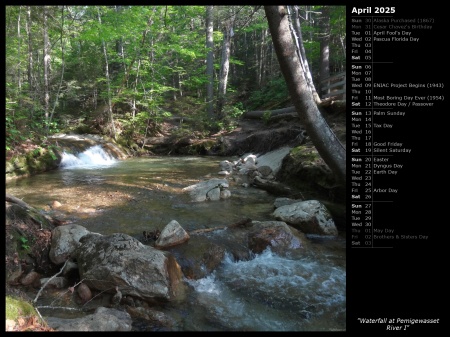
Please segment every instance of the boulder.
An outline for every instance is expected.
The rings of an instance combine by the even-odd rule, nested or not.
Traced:
[[[191,197],[192,201],[197,202],[207,201],[208,200],[215,201],[219,200],[224,197],[230,197],[232,193],[226,194],[221,194],[221,190],[222,191],[229,188],[229,182],[225,179],[214,178],[209,180],[197,183],[198,184],[191,185],[182,189],[183,192],[188,192]]]
[[[88,234],[92,234],[84,227],[79,225],[71,224],[57,227],[52,230],[52,234],[51,247],[49,253],[50,260],[57,265],[64,263],[68,258],[73,257],[74,251],[78,247],[80,238]]]
[[[193,235],[188,244],[183,245],[170,248],[171,252],[174,254],[182,269],[184,276],[189,279],[200,279],[205,277],[211,273],[221,264],[225,254],[225,248],[222,246],[211,241],[208,237],[201,235]]]
[[[267,221],[263,222],[253,221],[253,226],[248,235],[248,248],[254,253],[258,254],[263,252],[268,247],[277,252],[283,252],[289,249],[296,249],[303,248],[302,242],[300,238],[294,234],[290,227],[285,222],[277,221]]]
[[[155,243],[155,248],[165,248],[183,243],[189,240],[189,235],[181,226],[176,220],[172,220],[164,227]]]
[[[132,325],[131,316],[126,312],[110,308],[100,307],[96,309],[94,314],[89,315],[79,318],[74,318],[70,319],[66,318],[46,317],[47,324],[52,328],[58,331],[131,331]]]
[[[181,269],[174,257],[169,253],[144,245],[134,238],[126,234],[116,233],[107,236],[91,234],[86,235],[81,238],[76,253],[80,277],[89,288],[115,293],[116,285],[123,295],[130,295],[145,300],[171,300],[177,297],[182,285],[182,274]]]
[[[231,162],[227,160],[226,160],[219,162],[219,166],[222,172],[223,171],[228,171],[226,172],[231,173],[233,170],[234,164]]]
[[[334,221],[326,207],[319,201],[315,200],[308,200],[278,207],[272,214],[275,219],[286,222],[296,228],[300,229],[303,233],[308,234],[329,235],[336,236],[338,235],[338,231],[335,225]]]

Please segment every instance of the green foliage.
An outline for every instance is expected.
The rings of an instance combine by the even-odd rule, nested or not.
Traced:
[[[58,127],[58,122],[55,120],[51,121],[45,120],[43,122],[43,128],[47,129],[50,134],[56,133],[60,132],[59,125]]]
[[[266,105],[267,103],[280,102],[284,102],[289,96],[289,95],[286,83],[283,77],[279,77],[270,81],[263,87],[259,90],[256,90],[252,92],[247,102],[249,110],[253,110]]]
[[[22,236],[19,239],[21,246],[22,249],[26,250],[30,250],[30,247],[28,243],[28,239]]]
[[[62,149],[58,146],[53,144],[48,144],[46,143],[46,139],[44,139],[44,143],[41,145],[44,147],[46,147],[47,151],[47,152],[50,156],[52,160],[56,161],[58,158],[56,154],[56,150],[60,150]]]
[[[41,155],[41,150],[43,150],[39,147],[32,150],[32,155],[33,157],[37,157]]]
[[[227,115],[235,119],[237,119],[241,117],[245,111],[244,107],[242,102],[237,102],[232,106],[226,106],[224,109]]]
[[[229,131],[233,130],[236,126],[237,120],[242,116],[245,111],[244,107],[242,102],[238,101],[233,105],[225,105],[223,109],[223,110],[225,117],[223,120],[219,121],[216,122],[216,127],[220,130],[225,130]]]
[[[220,120],[212,120],[212,121],[205,117],[203,120],[206,125],[207,130],[211,133],[219,132],[223,130],[230,131],[236,128],[237,122],[242,115],[245,111],[244,107],[242,102],[238,101],[232,105],[225,105],[223,108],[223,113],[224,117]]]
[[[110,120],[106,108],[110,98],[115,105],[114,116],[123,134],[130,137],[157,134],[163,118],[171,113],[177,116],[187,116],[195,120],[203,133],[211,127],[220,130],[234,128],[233,119],[239,118],[243,111],[261,108],[276,108],[274,104],[285,102],[289,95],[285,83],[278,70],[276,55],[270,50],[270,37],[264,34],[269,29],[262,6],[255,13],[256,6],[241,6],[230,11],[230,6],[214,6],[214,39],[214,56],[215,82],[219,74],[224,23],[232,12],[236,14],[227,95],[227,102],[222,112],[227,116],[223,121],[212,122],[204,115],[207,78],[206,73],[205,18],[206,6],[153,5],[143,6],[47,6],[48,16],[47,29],[52,45],[50,50],[51,72],[49,79],[49,103],[46,115],[44,100],[45,96],[42,63],[34,57],[30,64],[28,46],[41,60],[43,45],[43,5],[31,6],[31,19],[27,21],[25,8],[21,6],[6,6],[5,54],[6,112],[6,151],[13,150],[27,139],[35,140],[51,133],[73,131],[87,133],[105,129]],[[345,65],[345,56],[340,43],[346,32],[344,6],[330,6],[331,31],[330,62],[336,67]],[[302,21],[303,40],[311,70],[319,69],[319,27],[321,7],[313,7],[308,16],[315,21]],[[264,85],[260,87],[256,75],[265,68]],[[301,6],[301,15],[312,7]],[[131,106],[138,107],[133,118]],[[106,77],[106,59],[110,73]],[[230,101],[230,95],[238,98]],[[262,56],[264,64],[259,64]]]
[[[263,114],[262,119],[266,125],[267,124],[269,123],[269,120],[271,116],[271,112],[269,111],[265,111]]]

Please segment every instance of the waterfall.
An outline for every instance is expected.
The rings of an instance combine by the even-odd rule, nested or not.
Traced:
[[[108,167],[116,164],[119,160],[127,158],[127,154],[115,144],[100,137],[102,136],[85,134],[84,135],[62,134],[57,134],[48,138],[59,150],[58,151],[61,157],[60,168],[65,169],[74,169],[78,168],[87,169],[95,169]]]
[[[61,168],[66,169],[80,168],[89,169],[94,169],[112,166],[117,163],[117,159],[116,159],[104,150],[101,145],[96,145],[89,148],[82,152],[75,155],[64,151],[62,155],[62,159],[60,165]]]

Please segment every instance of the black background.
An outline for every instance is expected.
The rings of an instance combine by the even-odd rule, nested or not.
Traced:
[[[407,108],[407,117],[395,117],[395,130],[390,131],[376,130],[378,137],[390,139],[395,131],[395,140],[400,140],[413,151],[409,155],[401,154],[394,161],[405,165],[396,178],[378,176],[373,187],[385,185],[400,189],[401,193],[391,205],[374,205],[374,227],[384,227],[395,228],[396,234],[415,235],[428,235],[428,240],[387,240],[391,248],[351,248],[350,220],[347,230],[347,332],[386,334],[409,334],[428,332],[434,335],[439,331],[443,331],[447,321],[443,314],[448,311],[448,282],[444,282],[448,264],[445,251],[447,236],[447,181],[445,165],[448,140],[448,127],[445,121],[446,107],[443,102],[436,102],[432,108]],[[395,7],[394,18],[434,18],[432,30],[413,30],[413,36],[420,37],[420,43],[374,43],[374,52],[379,60],[394,61],[394,64],[374,67],[373,76],[375,82],[418,83],[447,82],[447,71],[445,45],[448,18],[437,3],[423,3],[417,5],[386,2],[384,7]],[[439,319],[439,324],[414,324],[400,331],[388,331],[385,323],[360,323],[358,318],[395,320],[399,319]],[[351,88],[350,32],[353,7],[361,8],[372,7],[372,16],[376,7],[382,7],[383,3],[357,2],[347,4],[347,61],[347,90]],[[373,89],[377,95],[444,95],[448,99],[448,88],[442,89],[394,89]],[[347,137],[347,168],[351,167],[350,141]],[[351,214],[349,193],[347,192],[347,214]],[[347,91],[347,102],[351,102],[351,94]],[[352,174],[348,169],[347,180]],[[351,113],[347,107],[347,117]],[[394,323],[398,327],[404,324]],[[398,121],[405,121],[401,126]],[[347,191],[351,189],[348,182]]]
[[[429,235],[429,240],[396,241],[392,249],[379,248],[358,249],[349,247],[351,233],[347,229],[347,328],[346,332],[326,333],[364,336],[368,334],[379,336],[390,335],[426,333],[430,336],[441,336],[438,332],[446,330],[448,318],[448,246],[448,206],[447,157],[449,138],[448,109],[444,103],[436,103],[432,108],[410,110],[401,130],[396,128],[413,152],[400,161],[404,166],[395,186],[403,191],[402,196],[392,205],[375,211],[374,217],[380,222],[385,221],[395,225],[397,231],[412,235]],[[384,54],[386,60],[393,60],[396,65],[374,70],[374,77],[377,82],[384,78],[389,82],[404,82],[421,83],[436,82],[448,84],[448,25],[450,18],[443,2],[431,1],[418,3],[391,1],[374,1],[322,2],[312,1],[318,5],[343,5],[347,7],[347,36],[350,36],[352,8],[357,8],[376,7],[396,7],[395,18],[434,18],[433,29],[422,33],[416,30],[413,35],[422,39],[418,44],[400,44],[396,49],[392,43],[376,47],[377,54]],[[386,329],[387,324],[377,323],[361,324],[357,318],[378,319],[439,319],[439,324],[413,324],[406,330],[391,332]],[[432,93],[440,93],[448,99],[448,90],[446,86],[442,91],[432,89]],[[350,207],[351,201],[347,196],[347,214],[351,213]],[[351,77],[349,59],[347,66],[347,79]],[[351,167],[349,155],[347,155],[347,168]],[[404,94],[399,89],[391,95]],[[415,93],[410,91],[405,90],[407,96]],[[347,102],[352,100],[347,93]],[[347,40],[347,51],[351,47]],[[350,89],[351,81],[346,87]],[[347,145],[351,143],[347,137]]]

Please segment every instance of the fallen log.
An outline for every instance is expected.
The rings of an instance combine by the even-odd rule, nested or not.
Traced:
[[[228,228],[243,228],[250,227],[252,223],[252,221],[250,218],[246,218],[239,221],[235,223],[229,225],[211,228],[201,229],[196,230],[192,231],[189,233],[190,235],[195,234],[205,233],[217,230]]]
[[[167,137],[161,136],[163,137],[148,137],[144,140],[146,145],[168,145],[172,144],[174,140],[173,139],[172,137]]]
[[[34,208],[29,205],[25,202],[18,198],[11,195],[7,193],[6,194],[6,201],[17,204],[18,205],[28,210],[34,210]]]
[[[249,111],[244,113],[242,117],[245,119],[260,119],[267,114],[270,114],[271,118],[273,116],[292,113],[296,112],[296,108],[293,106],[290,107],[273,110],[263,110]]]
[[[39,216],[44,218],[51,224],[55,226],[59,226],[65,223],[63,222],[65,221],[58,220],[60,219],[53,218],[45,214],[43,214],[38,211],[33,207],[27,204],[27,203],[16,197],[7,193],[6,196],[6,201],[12,203],[16,204],[21,207],[29,211],[30,218],[34,221],[39,225],[40,225],[42,230],[42,223],[40,219],[36,216],[35,215],[39,214]]]
[[[269,118],[273,118],[274,116],[285,115],[285,113],[287,117],[292,117],[292,114],[297,114],[296,108],[293,106],[284,108],[272,110],[258,110],[245,112],[241,118],[248,119],[260,119],[265,116],[269,116]],[[336,100],[335,101],[335,97],[331,97],[323,100],[318,106],[320,108],[324,108],[330,113],[334,113],[345,112],[346,106],[346,101]]]
[[[200,229],[189,232],[189,235],[193,235],[197,234],[210,232],[213,231],[227,228],[227,226],[219,226],[221,227],[208,228],[204,229]]]
[[[298,114],[295,112],[293,113],[288,113],[271,116],[268,121],[269,123],[273,123],[282,120],[290,120],[299,118]]]

